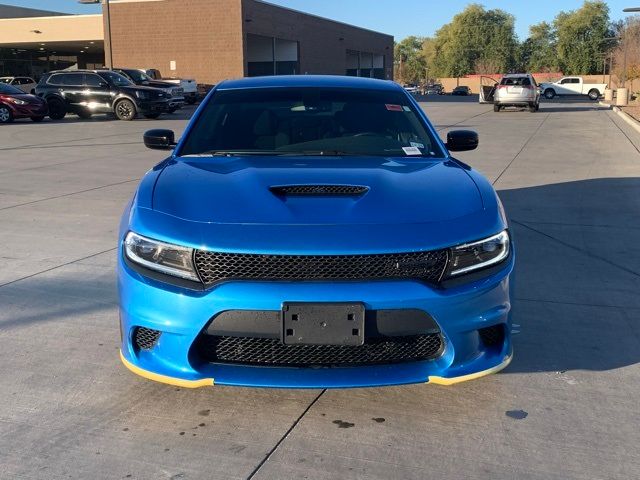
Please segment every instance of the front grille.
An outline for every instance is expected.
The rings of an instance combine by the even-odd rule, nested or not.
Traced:
[[[270,190],[277,195],[292,195],[329,196],[358,195],[362,195],[368,191],[368,187],[362,186],[340,185],[290,185],[288,186],[279,186],[271,187]]]
[[[333,280],[418,279],[431,283],[438,283],[447,265],[448,251],[444,250],[391,254],[351,255],[280,255],[227,253],[196,250],[194,256],[197,271],[204,284],[208,285],[227,280]]]
[[[153,349],[156,345],[159,339],[162,332],[157,330],[151,329],[144,327],[136,327],[134,334],[134,344],[138,349],[147,351]]]
[[[505,336],[505,332],[503,324],[499,324],[489,327],[483,328],[478,331],[481,339],[486,346],[501,346],[504,342]]]
[[[299,367],[310,366],[351,366],[395,363],[428,360],[438,357],[443,349],[443,342],[440,333],[420,335],[366,338],[364,344],[359,346],[327,345],[285,345],[279,339],[244,337],[201,335],[197,341],[195,348],[198,356],[206,362],[250,365]]]

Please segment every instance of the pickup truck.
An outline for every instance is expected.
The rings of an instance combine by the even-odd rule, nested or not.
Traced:
[[[608,84],[598,84],[584,83],[582,77],[573,76],[571,77],[565,77],[553,83],[540,83],[539,86],[545,98],[552,99],[556,96],[567,95],[587,95],[590,99],[596,101],[603,93]]]
[[[163,78],[161,73],[159,70],[151,68],[152,69],[139,69],[153,79],[171,83],[179,85],[183,89],[183,93],[186,103],[193,104],[198,100],[198,90],[196,81],[193,79],[167,78]]]

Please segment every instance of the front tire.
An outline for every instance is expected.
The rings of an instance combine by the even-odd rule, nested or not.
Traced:
[[[535,103],[530,103],[528,107],[529,112],[531,113],[535,113],[537,110]]]
[[[13,115],[9,107],[0,104],[0,123],[9,123],[13,122]]]
[[[48,100],[49,117],[53,120],[59,120],[63,119],[66,115],[67,111],[64,104],[61,100],[53,98],[55,99]]]
[[[596,89],[592,89],[588,92],[588,96],[592,101],[596,101],[598,100],[600,96],[600,92]]]
[[[493,108],[494,112],[499,112],[501,108],[500,105],[496,104],[494,104]]]
[[[549,88],[545,90],[544,93],[545,98],[550,100],[554,98],[556,96],[556,92],[553,89]]]
[[[126,99],[122,99],[117,102],[114,107],[114,111],[115,115],[119,120],[126,121],[130,121],[134,119],[137,115],[136,108],[134,104],[131,100]]]

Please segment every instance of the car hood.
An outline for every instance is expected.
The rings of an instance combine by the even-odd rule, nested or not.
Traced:
[[[35,95],[24,93],[26,94],[19,94],[3,95],[5,96],[18,99],[26,102],[30,104],[43,104],[44,100],[41,98]]]
[[[464,169],[452,161],[374,157],[263,157],[185,157],[169,162],[157,179],[152,198],[152,210],[192,222],[227,224],[311,225],[404,224],[445,221],[469,215],[483,209],[482,198],[476,185]],[[313,185],[315,186],[344,185],[365,187],[366,191],[360,194],[337,196],[318,190],[312,195],[287,195],[273,187]]]
[[[154,81],[147,81],[142,85],[138,85],[141,86],[146,86],[154,88],[159,88],[163,89],[170,88],[175,88],[177,84],[163,81],[152,80]]]

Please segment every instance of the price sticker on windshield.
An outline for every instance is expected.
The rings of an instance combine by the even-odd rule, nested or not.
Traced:
[[[422,153],[418,147],[412,146],[410,147],[402,147],[402,148],[406,155],[422,155]]]
[[[389,111],[395,111],[402,112],[403,110],[402,106],[401,105],[393,104],[385,104],[386,109]]]

